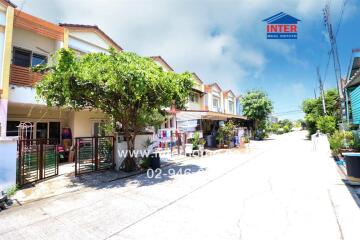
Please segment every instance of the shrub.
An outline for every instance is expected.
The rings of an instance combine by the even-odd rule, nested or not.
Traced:
[[[145,157],[141,159],[139,164],[141,168],[146,169],[148,169],[150,166],[150,161],[149,157]]]
[[[317,129],[318,129],[323,133],[330,134],[330,135],[334,133],[336,130],[336,119],[332,116],[320,116],[316,121],[316,125]]]
[[[286,125],[283,127],[283,131],[286,133],[290,132],[290,129],[288,125]]]
[[[276,133],[281,135],[282,134],[284,133],[284,129],[283,128],[279,128]]]
[[[349,131],[339,132],[341,131],[335,131],[335,132],[329,139],[329,141],[330,147],[333,153],[337,155],[338,154],[340,153],[340,149],[347,149],[355,147],[355,143],[353,134]]]

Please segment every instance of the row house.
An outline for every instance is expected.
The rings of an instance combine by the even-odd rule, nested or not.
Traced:
[[[36,17],[16,9],[5,1],[1,1],[0,22],[2,31],[0,36],[1,76],[1,109],[0,130],[2,138],[18,136],[18,124],[26,122],[30,127],[27,133],[27,138],[49,138],[56,139],[60,142],[65,131],[71,138],[97,135],[101,134],[101,126],[106,118],[104,114],[98,111],[82,111],[76,112],[63,109],[47,107],[45,103],[38,100],[35,93],[34,84],[42,78],[42,74],[31,72],[30,67],[48,62],[51,55],[61,48],[70,48],[80,55],[92,52],[107,52],[110,46],[122,52],[121,47],[116,43],[97,26],[72,24],[55,24]]]
[[[209,84],[205,84],[196,73],[192,73],[194,82],[194,85],[190,94],[184,110],[168,109],[170,114],[167,121],[161,126],[161,130],[178,130],[187,134],[187,138],[192,138],[195,132],[199,132],[201,137],[206,138],[208,146],[214,146],[215,142],[215,136],[218,129],[226,121],[231,120],[245,127],[250,126],[250,124],[246,117],[242,116],[242,108],[240,102],[240,96],[236,96],[232,90],[228,90],[224,91],[218,83]],[[162,67],[166,71],[173,71],[173,69],[162,57],[158,56],[156,57],[152,57],[158,65]]]
[[[80,138],[104,135],[103,126],[107,117],[102,111],[92,110],[74,111],[64,108],[51,108],[46,106],[45,102],[37,99],[34,85],[42,79],[42,74],[32,72],[31,67],[49,62],[52,54],[61,48],[69,48],[75,51],[79,56],[93,52],[107,53],[110,46],[122,52],[124,50],[97,26],[89,25],[65,23],[55,24],[19,10],[10,1],[0,0],[0,152],[7,158],[1,162],[0,175],[15,176],[16,156],[16,147],[8,147],[7,142],[17,138],[19,134],[19,126],[23,124],[27,126],[25,133],[21,133],[23,138],[30,139],[55,139],[70,156],[73,138]],[[248,120],[241,115],[241,107],[239,103],[239,99],[231,90],[223,91],[217,83],[206,85],[197,74],[193,72],[194,85],[186,105],[186,110],[179,110],[172,108],[167,109],[170,114],[168,119],[161,128],[170,129],[176,129],[187,133],[189,138],[197,130],[207,140],[210,147],[214,141],[214,134],[221,124],[228,120],[232,120],[244,123]],[[166,71],[175,71],[161,56],[152,56],[153,60]],[[125,148],[120,134],[117,139],[117,149]],[[149,135],[138,139],[137,146],[142,146],[143,142]],[[121,164],[121,159],[115,154],[117,166]]]

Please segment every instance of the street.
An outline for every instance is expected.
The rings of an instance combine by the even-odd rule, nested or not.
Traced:
[[[359,223],[359,209],[337,172],[336,167],[326,151],[314,151],[311,141],[306,140],[306,131],[300,131],[282,135],[260,142],[252,142],[249,149],[242,152],[233,151],[204,158],[194,158],[177,165],[162,169],[161,175],[157,173],[140,175],[126,180],[118,180],[95,187],[89,187],[80,191],[38,201],[9,209],[0,213],[0,239],[247,239],[359,239],[359,235],[354,233]]]

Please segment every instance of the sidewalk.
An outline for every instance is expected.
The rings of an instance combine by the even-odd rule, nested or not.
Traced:
[[[146,170],[141,170],[130,172],[111,170],[106,171],[101,171],[84,174],[78,177],[75,177],[73,172],[71,173],[63,174],[37,183],[31,187],[18,190],[12,198],[14,201],[14,205],[22,205],[26,203],[57,196],[63,194],[75,192],[80,190],[99,185],[103,183],[111,182],[116,180],[129,178],[146,172]],[[200,160],[207,156],[199,157],[196,156],[192,157],[187,157],[183,155],[174,156],[169,160],[162,161],[161,167],[178,164],[187,160],[196,159]],[[246,149],[217,149],[215,150],[209,150],[210,155],[221,154],[230,151],[243,151]]]
[[[321,149],[317,149],[316,153],[318,156],[319,164],[321,164],[323,172],[319,174],[324,178],[328,190],[329,198],[333,207],[341,235],[341,239],[360,239],[359,227],[360,221],[360,210],[357,202],[359,199],[354,193],[353,188],[347,185],[346,184],[346,176],[341,173],[336,163],[331,155],[330,149],[327,143]]]

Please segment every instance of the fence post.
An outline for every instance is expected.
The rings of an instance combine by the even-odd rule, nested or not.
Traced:
[[[98,146],[98,136],[95,136],[95,171],[97,171],[99,166],[98,149],[99,151]]]
[[[75,150],[74,154],[75,160],[75,175],[78,175],[77,165],[78,163],[78,142],[76,137],[75,139]]]
[[[44,141],[40,140],[40,151],[38,152],[39,156],[38,154],[39,158],[37,159],[39,159],[38,166],[39,172],[40,174],[39,179],[43,179],[44,162],[43,155],[44,151],[42,150],[44,150],[43,146],[43,142]]]
[[[115,166],[115,145],[117,142],[114,136],[112,138],[113,145],[112,150],[112,168],[116,167]]]
[[[22,154],[22,144],[21,140],[18,140],[18,153],[17,157],[18,165],[17,182],[19,185],[23,185],[23,171]]]

